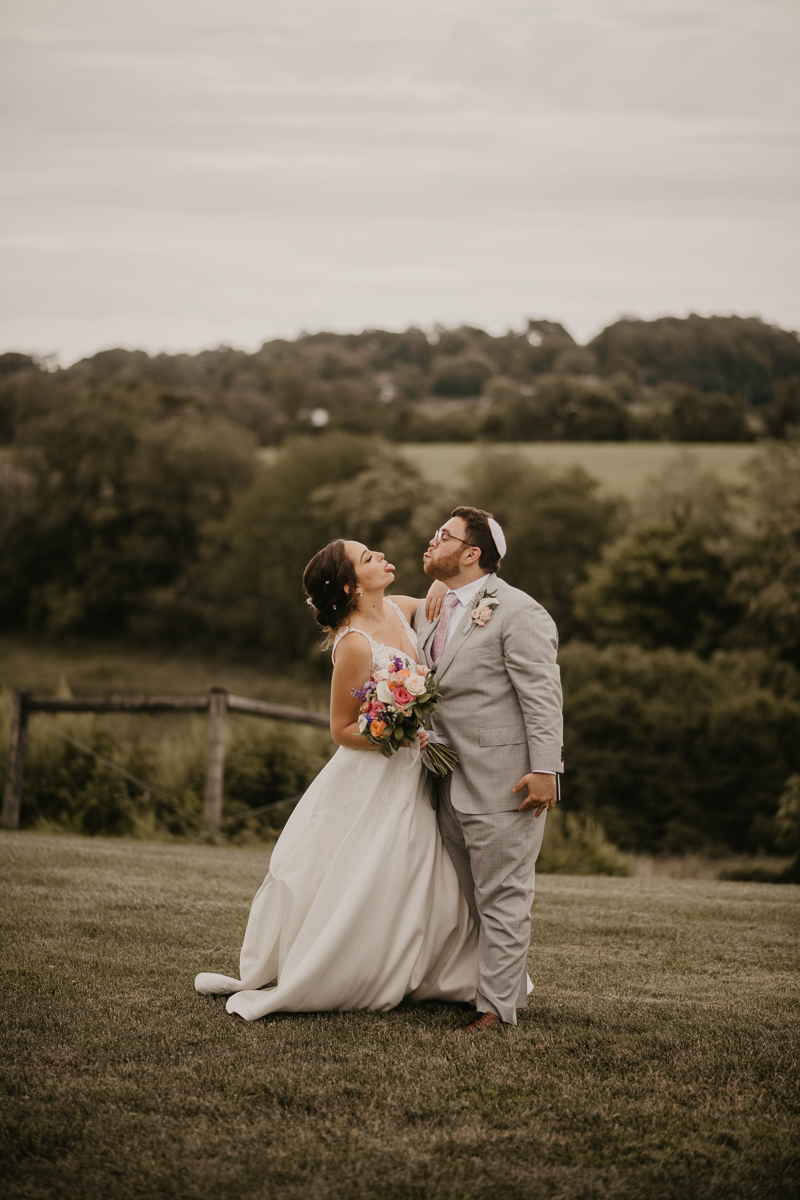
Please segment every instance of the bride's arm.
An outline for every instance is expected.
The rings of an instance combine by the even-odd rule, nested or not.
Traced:
[[[361,704],[352,694],[352,689],[360,689],[371,675],[371,651],[369,642],[358,633],[352,633],[342,638],[335,652],[331,692],[330,724],[333,740],[339,745],[358,750],[376,749],[359,732],[357,723]]]
[[[447,586],[440,581],[434,581],[429,589],[424,602],[426,619],[431,622],[438,616],[441,610],[443,599],[448,590]],[[422,599],[404,596],[393,596],[392,598],[401,608],[405,617],[412,626],[414,617],[419,607],[423,603]]]

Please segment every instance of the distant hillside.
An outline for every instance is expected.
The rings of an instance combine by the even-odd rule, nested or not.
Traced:
[[[224,347],[199,353],[150,356],[143,351],[107,350],[58,371],[45,371],[30,357],[15,352],[0,356],[0,444],[19,442],[23,428],[71,398],[137,394],[142,405],[210,411],[251,432],[261,445],[278,445],[291,433],[326,428],[379,433],[396,441],[614,441],[745,442],[764,434],[781,438],[800,424],[800,343],[796,334],[752,318],[692,316],[645,321],[627,318],[610,325],[587,346],[578,345],[558,321],[530,320],[525,330],[495,337],[470,325],[427,333],[413,327],[401,332],[370,330],[352,334],[321,333],[266,342],[254,355]]]

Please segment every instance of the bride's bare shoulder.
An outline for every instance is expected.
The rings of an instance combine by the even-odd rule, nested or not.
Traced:
[[[405,596],[394,595],[389,598],[398,605],[407,621],[411,623],[416,612],[422,602],[421,599]]]

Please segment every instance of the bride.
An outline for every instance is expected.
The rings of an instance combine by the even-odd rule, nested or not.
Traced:
[[[419,649],[410,623],[421,601],[408,597],[387,598],[384,593],[395,572],[384,556],[355,541],[336,540],[315,555],[304,572],[304,586],[318,622],[328,633],[333,655],[330,732],[340,747],[297,804],[273,851],[268,874],[253,901],[240,957],[240,979],[202,972],[194,983],[200,994],[231,993],[226,1009],[252,1021],[270,1013],[359,1009],[390,1010],[406,999],[474,1002],[478,975],[478,937],[454,868],[444,847],[427,793],[426,770],[411,748],[401,748],[388,760],[358,732],[359,703],[351,693],[398,655],[414,670]]]

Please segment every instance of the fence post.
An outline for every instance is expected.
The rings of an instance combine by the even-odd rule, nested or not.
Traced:
[[[225,732],[228,690],[222,687],[212,687],[209,691],[209,717],[207,747],[206,775],[204,796],[203,821],[206,832],[215,840],[219,838],[221,824],[225,752]]]
[[[15,690],[14,696],[11,728],[2,812],[2,822],[7,828],[17,829],[19,824],[27,741],[28,715],[28,689]]]

